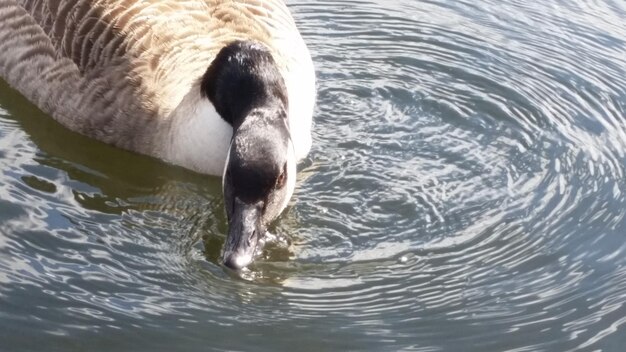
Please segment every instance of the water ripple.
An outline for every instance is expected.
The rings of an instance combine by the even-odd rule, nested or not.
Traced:
[[[6,87],[0,87],[0,329],[9,346],[31,346],[28,341],[46,341],[52,349],[63,350],[68,341],[97,340],[96,348],[114,345],[128,349],[139,338],[146,349],[192,349],[209,346],[217,350],[281,350],[297,344],[305,349],[517,351],[614,350],[624,344],[626,273],[626,60],[626,37],[621,25],[626,9],[620,1],[460,1],[360,0],[303,2],[288,1],[315,58],[319,85],[313,152],[303,165],[295,201],[273,230],[280,240],[267,246],[255,266],[237,276],[217,265],[226,230],[219,182],[90,141],[61,129]]]

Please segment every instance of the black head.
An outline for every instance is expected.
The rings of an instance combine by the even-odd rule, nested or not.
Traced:
[[[272,56],[268,49],[260,43],[247,41],[235,41],[220,51],[204,75],[201,86],[202,93],[210,99],[219,115],[236,129],[254,108],[261,107],[269,107],[273,106],[286,112],[288,105],[287,92],[284,81]]]
[[[268,224],[278,217],[289,201],[295,186],[296,161],[287,118],[287,93],[283,79],[269,50],[261,44],[250,42],[234,42],[221,50],[203,77],[202,86],[203,94],[210,100],[221,117],[233,127],[233,134],[224,171],[223,188],[226,210],[229,222],[229,230],[223,253],[224,264],[232,268],[242,268],[252,261],[259,238],[265,234]]]

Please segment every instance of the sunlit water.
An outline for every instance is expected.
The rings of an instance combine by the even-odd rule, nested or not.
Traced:
[[[83,138],[58,126],[4,84],[0,86],[0,350],[92,351],[263,350],[563,351],[572,350],[622,351],[626,343],[626,22],[626,3],[620,0],[474,1],[418,0],[296,1],[289,2],[316,63],[319,85],[312,154],[301,166],[299,186],[292,205],[272,230],[284,239],[267,247],[255,265],[239,276],[222,269],[218,260],[226,229],[219,180],[201,176]]]

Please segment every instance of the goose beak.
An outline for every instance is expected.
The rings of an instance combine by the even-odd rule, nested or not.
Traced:
[[[262,233],[261,229],[262,207],[261,202],[250,204],[244,202],[237,198],[234,199],[233,213],[229,220],[229,230],[224,248],[223,259],[224,265],[232,269],[236,270],[244,268],[252,262],[259,238]]]

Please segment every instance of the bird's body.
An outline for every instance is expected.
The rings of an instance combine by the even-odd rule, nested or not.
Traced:
[[[228,43],[238,40],[251,40],[264,44],[273,56],[287,88],[289,103],[288,118],[298,160],[306,155],[311,145],[310,129],[314,95],[314,74],[310,56],[288,10],[280,0],[0,0],[0,76],[40,108],[69,129],[122,148],[153,156],[198,172],[216,175],[222,175],[232,129],[216,112],[210,101],[203,99],[199,87],[202,76],[219,51]]]
[[[223,186],[229,231],[224,251],[224,264],[232,268],[240,268],[251,263],[259,239],[270,222],[277,218],[289,201],[295,186],[296,161],[307,155],[311,145],[311,123],[315,94],[315,79],[311,57],[283,0],[0,0],[0,76],[42,110],[69,129],[112,145],[158,158],[201,173],[223,176]]]

